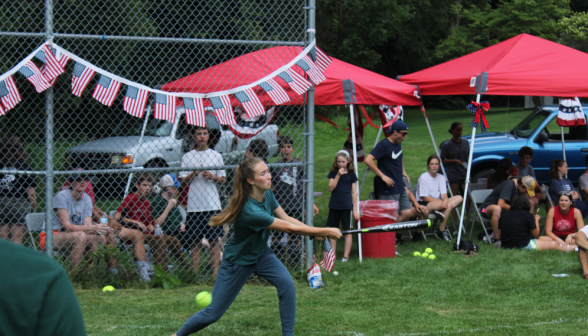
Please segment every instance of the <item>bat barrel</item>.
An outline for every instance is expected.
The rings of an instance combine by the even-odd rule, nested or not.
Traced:
[[[367,233],[391,232],[407,230],[426,228],[431,228],[431,221],[428,219],[425,220],[421,220],[413,221],[398,223],[389,224],[361,229],[354,230],[342,231],[342,234]]]

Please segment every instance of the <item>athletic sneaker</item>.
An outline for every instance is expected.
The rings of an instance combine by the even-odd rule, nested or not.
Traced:
[[[502,240],[499,239],[495,240],[494,245],[495,246],[500,248],[501,246],[501,241]]]
[[[415,232],[411,240],[413,242],[422,242],[423,238],[422,237],[422,233],[418,232],[419,233]]]
[[[442,220],[446,219],[445,218],[445,216],[441,211],[437,210],[434,210],[433,213],[437,218],[437,219]]]
[[[396,246],[402,246],[404,245],[404,241],[402,240],[402,236],[399,234],[397,234],[396,237]]]
[[[435,233],[435,237],[439,239],[447,241],[451,241],[450,236],[449,238],[449,233],[447,230],[443,231],[441,231],[438,229],[436,229]]]
[[[443,231],[443,239],[448,242],[452,241],[451,240],[448,230],[444,230],[446,231]]]
[[[341,262],[345,263],[348,262],[348,258],[343,257],[341,260]]]

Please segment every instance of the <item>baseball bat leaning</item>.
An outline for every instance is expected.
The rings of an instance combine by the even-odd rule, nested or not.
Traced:
[[[349,230],[340,232],[343,234],[366,233],[392,232],[397,231],[416,229],[423,228],[431,228],[431,221],[428,219],[425,220],[420,220],[398,223],[389,224],[361,229]]]

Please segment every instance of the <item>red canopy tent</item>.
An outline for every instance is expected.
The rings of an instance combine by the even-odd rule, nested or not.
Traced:
[[[588,54],[579,51],[541,38],[526,34],[521,34],[508,40],[470,54],[408,75],[400,76],[399,80],[411,84],[418,85],[421,95],[460,95],[481,93],[495,95],[573,96],[588,97],[588,86],[584,83],[588,75],[588,67],[583,66],[588,63]],[[486,76],[487,84],[476,92],[476,87],[479,83],[473,79],[479,76]]]
[[[331,57],[332,62],[326,70],[324,74],[327,79],[315,87],[315,105],[340,105],[351,104],[374,105],[421,105],[420,101],[415,94],[416,89],[412,86],[347,63]],[[304,48],[296,47],[278,46],[246,54],[163,85],[161,90],[171,92],[182,92],[205,93],[227,90],[254,82],[270,74],[289,62],[302,52]],[[284,105],[300,105],[305,103],[304,97],[297,94],[280,78],[276,78],[289,95],[291,101]],[[254,87],[263,104],[268,105],[274,104],[268,95],[258,87]],[[301,69],[294,67],[301,75],[305,75]],[[233,105],[239,105],[238,101],[234,98]]]
[[[353,105],[422,105],[416,89],[412,86],[330,57],[332,61],[324,73],[326,80],[315,87],[314,105],[350,105],[354,163],[357,168],[357,154],[356,149]],[[252,83],[261,79],[287,64],[305,49],[299,47],[278,46],[246,54],[166,84],[162,86],[161,90],[171,92],[209,93],[227,90]],[[273,78],[285,89],[291,100],[283,105],[301,105],[305,103],[305,97],[297,94],[279,77]],[[263,105],[275,105],[270,97],[260,87],[253,87]],[[294,70],[305,76],[304,72],[299,67],[293,67]],[[240,105],[239,101],[231,97],[234,106]],[[359,238],[360,262],[362,258],[361,247],[361,239]]]
[[[573,97],[588,97],[588,86],[583,82],[588,76],[588,69],[584,66],[588,61],[588,54],[541,38],[526,34],[521,34],[512,38],[492,46],[456,59],[404,76],[398,76],[401,81],[419,86],[421,95],[450,95],[477,94],[477,103],[480,103],[480,94],[503,95],[523,95]],[[468,188],[476,128],[472,131],[471,146],[467,170],[465,195]],[[458,240],[459,244],[463,222],[462,215]],[[465,209],[466,202],[463,202],[462,213]]]

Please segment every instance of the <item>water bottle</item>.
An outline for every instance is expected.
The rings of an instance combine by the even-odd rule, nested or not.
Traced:
[[[160,225],[156,225],[155,228],[155,234],[156,236],[160,236],[162,235],[162,231]]]
[[[104,213],[103,213],[100,219],[100,224],[102,224],[107,225],[108,223],[108,218],[106,214]]]

